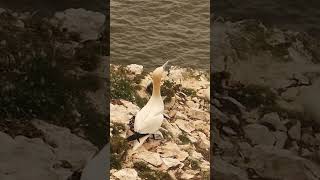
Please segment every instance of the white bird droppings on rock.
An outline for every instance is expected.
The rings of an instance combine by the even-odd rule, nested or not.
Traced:
[[[142,74],[143,70],[143,66],[141,65],[133,64],[129,64],[131,65],[126,66],[127,69],[135,75],[139,75]]]

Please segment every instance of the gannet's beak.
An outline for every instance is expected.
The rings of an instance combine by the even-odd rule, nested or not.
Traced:
[[[169,60],[163,65],[162,66],[165,71],[168,71],[169,70],[169,66],[167,65],[169,61]]]

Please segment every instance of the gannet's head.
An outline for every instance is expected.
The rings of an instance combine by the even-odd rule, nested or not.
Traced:
[[[161,80],[161,77],[162,79],[164,72],[165,74],[165,70],[166,72],[168,67],[167,65],[169,61],[168,60],[165,64],[157,68],[153,71],[152,76],[153,79],[157,79]]]

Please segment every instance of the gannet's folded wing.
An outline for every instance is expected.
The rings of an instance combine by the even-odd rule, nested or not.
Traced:
[[[159,113],[152,117],[148,116],[150,117],[147,118],[139,121],[139,123],[136,123],[135,126],[135,132],[137,132],[145,134],[153,133],[157,131],[160,128],[163,121],[163,114],[161,113]]]

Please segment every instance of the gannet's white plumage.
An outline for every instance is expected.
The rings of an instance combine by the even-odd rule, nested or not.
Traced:
[[[162,77],[165,71],[165,68],[168,62],[168,60],[164,65],[155,69],[152,74],[153,88],[151,97],[145,106],[136,114],[134,126],[134,130],[136,133],[143,134],[147,134],[146,136],[142,137],[136,141],[136,142],[133,149],[135,150],[136,149],[143,144],[144,141],[152,134],[162,134],[158,132],[160,127],[161,127],[164,117],[163,118],[164,106],[163,99],[162,99],[160,90],[161,82]]]

